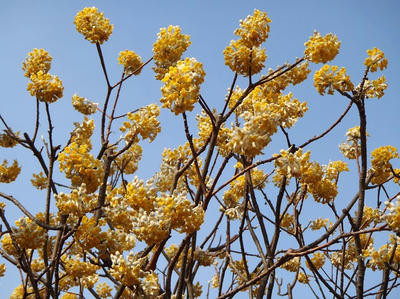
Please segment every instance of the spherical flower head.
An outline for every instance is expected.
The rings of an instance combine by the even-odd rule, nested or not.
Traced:
[[[126,50],[120,52],[118,59],[119,64],[123,65],[125,74],[128,75],[132,74],[137,75],[141,72],[141,69],[138,69],[143,65],[141,57],[134,52],[135,51]]]
[[[385,58],[384,53],[379,49],[375,47],[372,49],[367,50],[368,57],[365,59],[364,64],[368,67],[371,72],[376,72],[378,68],[381,70],[387,68],[388,62],[387,58]]]
[[[307,59],[315,63],[325,63],[329,61],[334,59],[337,54],[338,54],[341,43],[338,39],[337,36],[330,33],[323,38],[319,32],[315,31],[313,35],[305,44],[306,49],[304,53]]]
[[[346,70],[343,66],[339,71],[338,66],[334,66],[324,65],[321,69],[315,72],[314,77],[314,85],[319,93],[323,96],[328,88],[328,94],[333,95],[334,90],[338,90],[342,92],[351,91],[354,89],[354,86],[350,79],[350,76],[346,75]]]
[[[15,159],[11,166],[8,166],[8,161],[6,160],[5,159],[1,165],[0,163],[0,183],[9,183],[15,181],[21,170],[21,168],[19,166],[17,161]]]
[[[173,66],[181,57],[191,43],[189,40],[191,36],[182,34],[179,26],[173,26],[171,25],[167,28],[161,28],[157,36],[158,36],[157,41],[153,45],[154,60],[156,65],[153,69],[156,74],[156,79],[161,80],[168,71],[170,66]]]
[[[192,111],[196,102],[197,102],[200,91],[200,85],[204,82],[205,73],[202,66],[202,63],[198,62],[195,58],[187,58],[184,60],[178,61],[175,67],[170,67],[169,71],[161,81],[165,84],[161,89],[163,97],[160,101],[163,103],[163,106],[168,108],[177,115],[186,111]]]
[[[234,33],[241,38],[243,44],[250,48],[257,47],[267,39],[270,29],[269,23],[271,22],[270,18],[268,17],[266,13],[259,10],[255,9],[253,15],[249,16],[244,20],[240,20],[240,28],[236,29]]]
[[[398,150],[394,147],[389,145],[387,146],[383,146],[376,149],[371,152],[371,161],[372,167],[374,171],[374,175],[372,178],[371,182],[375,184],[383,184],[390,176],[392,174],[391,170],[392,164],[391,166],[390,160],[395,158],[399,158]]]
[[[17,145],[18,144],[17,140],[16,137],[17,138],[19,134],[19,132],[13,135],[9,135],[11,134],[7,132],[6,133],[0,134],[0,147],[11,148]],[[14,137],[15,136],[16,138],[15,139]]]
[[[101,44],[108,40],[109,36],[112,34],[113,26],[108,19],[104,17],[103,13],[100,13],[96,7],[87,7],[77,13],[74,20],[74,23],[78,32],[79,32],[88,40],[92,43],[97,43]]]
[[[63,90],[62,81],[56,76],[51,75],[42,71],[37,72],[39,73],[31,75],[31,81],[28,85],[27,89],[33,97],[34,95],[38,100],[43,102],[52,103],[56,101],[63,96]]]
[[[370,81],[368,80],[364,81],[363,92],[367,98],[376,98],[381,99],[379,98],[383,97],[385,91],[388,86],[385,76],[381,76],[375,80]],[[361,87],[361,85],[356,86],[356,91],[360,91]]]
[[[244,76],[247,76],[259,73],[263,69],[265,61],[267,57],[265,53],[265,49],[258,47],[249,47],[244,44],[242,40],[235,41],[231,41],[229,46],[227,46],[223,52],[225,60],[225,64],[234,72]]]
[[[25,72],[24,76],[28,78],[32,77],[31,76],[31,75],[36,74],[40,71],[44,73],[46,73],[50,70],[52,59],[48,52],[43,49],[40,49],[34,48],[32,52],[29,52],[27,57],[23,63],[22,68]]]
[[[85,115],[89,115],[95,113],[97,109],[98,105],[97,103],[94,103],[90,101],[86,98],[82,97],[80,97],[76,94],[74,94],[72,98],[72,104],[75,110],[76,110]]]

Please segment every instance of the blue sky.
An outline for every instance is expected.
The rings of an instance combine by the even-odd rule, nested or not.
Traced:
[[[367,129],[371,136],[369,140],[369,151],[376,147],[390,144],[400,148],[400,134],[398,121],[400,84],[396,71],[400,70],[400,34],[400,1],[320,1],[153,1],[3,1],[0,10],[0,34],[1,38],[0,57],[0,87],[1,93],[0,112],[13,129],[33,133],[35,101],[26,90],[27,80],[23,75],[21,65],[28,52],[35,48],[44,48],[53,56],[51,73],[57,75],[64,81],[64,98],[51,106],[54,117],[56,144],[65,144],[72,127],[72,121],[82,121],[82,116],[71,108],[71,97],[75,92],[101,104],[105,96],[106,87],[94,45],[86,41],[76,30],[72,22],[76,13],[84,7],[97,6],[114,25],[114,31],[108,42],[103,45],[103,52],[112,82],[118,79],[122,70],[117,61],[119,52],[126,49],[133,50],[145,60],[152,56],[152,45],[161,26],[180,25],[183,33],[191,35],[192,44],[184,55],[195,58],[203,63],[206,75],[201,93],[211,107],[220,108],[233,76],[229,68],[224,65],[222,51],[234,37],[233,32],[238,26],[239,19],[243,19],[256,8],[267,12],[272,21],[270,37],[264,45],[267,52],[266,70],[303,56],[304,44],[315,29],[324,34],[334,32],[342,43],[340,53],[332,64],[346,67],[354,83],[358,84],[364,70],[363,63],[367,50],[376,46],[384,52],[389,61],[389,67],[384,72],[389,86],[385,96],[379,100],[369,100],[367,106]],[[300,87],[291,88],[296,98],[308,101],[309,111],[290,132],[294,143],[299,144],[330,126],[347,106],[347,100],[339,95],[321,97],[313,87],[311,77]],[[145,145],[143,158],[138,175],[146,179],[159,167],[161,150],[165,147],[172,147],[183,143],[183,127],[180,120],[167,110],[162,110],[161,120],[163,129],[158,139],[149,145]],[[32,155],[22,150],[8,150],[0,148],[0,160],[18,158],[23,168],[21,175],[12,185],[0,185],[0,191],[13,194],[35,212],[44,203],[43,194],[31,189],[28,181],[39,165],[32,162]],[[151,68],[147,67],[141,75],[129,81],[121,95],[120,113],[159,101],[161,83],[155,80]],[[324,164],[332,160],[343,159],[337,147],[345,138],[345,130],[358,124],[357,112],[354,107],[341,124],[324,140],[311,146],[312,158]],[[17,273],[11,269],[8,276],[0,278],[0,288],[8,295],[17,284]],[[348,175],[342,194],[351,198],[355,191],[355,176]],[[276,136],[271,146],[265,150],[267,156],[286,147],[282,137]],[[8,204],[8,212],[11,217],[16,211]],[[41,134],[46,135],[46,125],[41,125]],[[312,65],[313,72],[323,65]],[[239,81],[242,88],[246,81]],[[116,130],[115,137],[120,135]]]

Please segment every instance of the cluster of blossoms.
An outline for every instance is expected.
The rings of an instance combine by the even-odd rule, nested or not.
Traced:
[[[5,132],[7,133],[0,134],[0,147],[11,148],[17,145],[17,139],[15,139],[19,137],[19,132],[14,133],[10,133],[12,134],[11,136],[9,132]]]
[[[351,159],[356,159],[360,156],[361,152],[360,146],[361,138],[360,132],[360,128],[359,126],[355,126],[355,127],[349,129],[346,133],[347,138],[346,142],[342,143],[339,145],[339,149],[346,158]],[[368,132],[366,132],[366,136],[370,136]]]
[[[276,173],[273,180],[278,186],[284,176],[288,178],[294,177],[298,179],[301,184],[305,187],[307,186],[307,192],[311,193],[317,202],[325,203],[333,201],[337,194],[337,186],[336,184],[339,174],[344,171],[348,171],[347,163],[340,161],[331,162],[326,166],[321,166],[318,162],[309,162],[310,155],[309,151],[303,154],[302,149],[298,149],[295,153],[288,152],[290,151],[281,150],[281,157],[275,161]]]
[[[300,267],[300,257],[294,257],[279,267],[286,270],[290,272],[295,272],[299,271]]]
[[[135,173],[138,168],[138,164],[142,156],[142,147],[137,143],[133,143],[124,153],[118,156],[116,160],[114,160],[114,164],[118,170],[126,174],[131,174]]]
[[[383,184],[392,174],[391,170],[392,166],[390,160],[395,158],[399,158],[398,150],[394,147],[389,145],[387,146],[383,146],[376,149],[371,152],[371,157],[372,171],[374,172],[374,176],[372,177],[371,182],[375,184]]]
[[[322,227],[326,227],[327,223],[328,225],[329,219],[328,219],[319,218],[311,222],[311,226],[310,226],[312,230],[318,230],[322,228]]]
[[[364,60],[364,65],[368,67],[371,72],[376,72],[378,68],[381,70],[387,68],[388,62],[387,58],[385,58],[384,53],[379,49],[375,47],[372,49],[367,50],[368,57]]]
[[[148,138],[151,142],[155,139],[157,135],[161,130],[160,123],[157,119],[160,113],[160,107],[155,104],[151,104],[147,106],[142,108],[138,112],[134,113],[128,113],[127,117],[129,121],[124,121],[120,129],[122,132],[126,132],[124,139],[127,143],[131,141],[137,142],[139,134],[143,140]]]
[[[377,269],[384,270],[390,267],[397,269],[400,263],[400,238],[394,235],[390,235],[390,242],[381,246],[378,250],[373,247],[373,244],[371,244],[363,251],[363,255],[365,258],[369,258],[366,265],[374,271]]]
[[[48,73],[49,69],[50,70],[52,58],[46,50],[40,49],[40,50],[35,48],[32,52],[28,53],[28,56],[23,63],[22,69],[25,71],[25,76],[30,78],[31,82],[28,85],[27,91],[28,90],[32,96],[36,96],[37,99],[42,102],[51,103],[56,101],[63,96],[63,89],[62,82],[59,78]]]
[[[161,80],[168,71],[170,67],[175,65],[181,58],[182,54],[184,53],[191,43],[189,39],[190,37],[181,33],[181,30],[179,26],[174,26],[170,25],[168,28],[161,28],[156,41],[153,46],[154,60],[157,67],[152,67],[156,74],[156,79]]]
[[[17,161],[15,159],[11,166],[8,166],[8,161],[6,160],[5,159],[1,165],[0,163],[0,183],[9,183],[15,181],[21,170],[20,166],[19,166]]]
[[[111,255],[112,263],[112,267],[109,272],[115,279],[124,285],[129,287],[133,291],[136,296],[144,298],[155,298],[159,293],[160,288],[158,282],[158,275],[150,271],[144,271],[143,269],[147,259],[148,258],[144,257],[140,258],[136,256],[130,251],[129,255],[125,258],[122,254],[118,252],[115,254]]]
[[[142,60],[140,56],[138,55],[133,51],[129,50],[125,50],[120,52],[118,59],[119,64],[123,65],[125,74],[128,75],[132,74],[134,75],[138,75],[141,71],[141,69],[138,69],[143,65]]]
[[[33,177],[31,180],[32,185],[39,190],[42,190],[47,188],[48,186],[48,178],[42,173],[44,172],[41,172],[38,174],[33,173]]]
[[[321,69],[315,72],[314,77],[314,85],[319,93],[323,96],[328,88],[328,94],[332,95],[334,92],[334,90],[338,90],[342,92],[351,91],[354,89],[354,84],[350,81],[350,77],[346,74],[346,70],[343,66],[338,72],[338,66],[334,66],[324,65]]]
[[[96,112],[98,105],[97,103],[94,103],[88,100],[87,98],[81,97],[76,94],[74,94],[72,98],[72,104],[75,110],[76,110],[85,115],[90,115]]]
[[[271,21],[267,16],[265,12],[255,9],[253,15],[249,16],[244,20],[240,20],[240,27],[233,32],[240,38],[236,41],[232,40],[229,45],[223,52],[225,59],[225,64],[234,72],[244,76],[249,76],[252,74],[256,74],[260,72],[264,66],[264,63],[266,59],[265,49],[260,47],[260,46],[268,37],[270,27],[269,24]]]
[[[397,201],[396,203],[390,202],[385,202],[386,205],[389,212],[384,217],[385,220],[393,231],[398,232],[400,231],[400,196],[397,196]]]
[[[12,237],[20,249],[37,249],[42,248],[47,238],[47,234],[46,230],[37,225],[37,224],[27,217],[23,217],[15,221],[16,227],[12,229]]]
[[[382,76],[378,78],[378,79],[370,81],[371,80],[366,80],[364,83],[363,92],[367,98],[380,98],[384,95],[384,91],[385,91],[388,85],[387,85],[385,76]],[[359,84],[356,88],[357,92],[358,91],[360,90],[360,86]]]
[[[88,192],[85,184],[83,182],[78,189],[73,189],[71,193],[67,194],[62,192],[54,195],[56,200],[56,205],[61,215],[69,215],[78,217],[78,218],[83,216],[88,212],[93,210],[97,205],[97,195],[92,194],[88,194]]]
[[[312,258],[310,258],[311,261],[313,266],[318,270],[322,268],[325,263],[326,259],[325,255],[321,252],[315,252]],[[307,260],[306,263],[307,268],[312,269],[311,265],[310,265]]]
[[[297,121],[299,117],[302,117],[307,110],[306,102],[301,102],[293,97],[292,92],[286,95],[280,94],[271,94],[267,86],[255,88],[242,102],[237,109],[237,115],[245,121],[242,127],[234,126],[229,134],[227,147],[232,149],[233,152],[241,155],[245,155],[249,157],[253,157],[262,153],[262,149],[270,143],[272,135],[277,132],[277,127],[282,126],[288,128],[292,127]],[[241,89],[236,89],[230,105],[234,108],[235,102],[240,99]]]
[[[80,260],[79,256],[73,257],[67,257],[63,256],[62,259],[67,279],[71,280],[71,282],[75,282],[71,286],[75,285],[77,286],[81,285],[87,287],[93,287],[98,280],[98,276],[97,271],[100,267],[91,263],[82,261]]]
[[[109,36],[112,34],[113,26],[110,22],[109,19],[105,18],[103,13],[100,13],[96,7],[87,7],[77,13],[75,17],[74,23],[77,31],[83,35],[86,39],[92,43],[97,43],[101,44],[108,40]]]
[[[330,33],[323,38],[320,33],[314,30],[314,34],[310,38],[305,44],[306,49],[304,53],[307,59],[315,63],[325,63],[334,59],[337,54],[338,54],[341,43],[338,40],[337,36]]]
[[[196,102],[198,101],[200,90],[200,86],[204,80],[205,73],[203,69],[202,64],[193,58],[185,58],[187,59],[178,61],[176,65],[169,68],[169,72],[163,77],[162,81],[164,85],[161,90],[163,96],[160,100],[164,107],[168,108],[177,115],[186,111],[192,111]]]
[[[305,284],[309,284],[310,280],[310,276],[306,274],[302,271],[299,271],[297,276],[297,280],[301,283]]]

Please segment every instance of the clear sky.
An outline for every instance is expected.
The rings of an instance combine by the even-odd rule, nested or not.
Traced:
[[[27,82],[20,67],[27,54],[34,48],[45,48],[53,58],[51,73],[63,80],[64,98],[50,106],[54,116],[56,144],[65,144],[72,128],[72,121],[81,121],[82,116],[73,110],[70,97],[75,93],[101,103],[105,97],[106,87],[94,44],[86,41],[75,29],[73,21],[76,12],[88,6],[97,6],[114,25],[114,32],[102,48],[112,82],[118,80],[122,70],[117,61],[119,52],[126,49],[133,50],[146,60],[152,56],[152,45],[160,28],[171,24],[181,26],[182,32],[190,35],[192,44],[183,56],[195,58],[203,63],[207,76],[200,92],[211,107],[220,108],[234,75],[224,63],[222,51],[234,37],[233,32],[238,26],[239,20],[252,13],[255,8],[265,11],[272,20],[270,37],[264,45],[267,52],[266,70],[303,56],[304,44],[315,29],[324,34],[334,32],[342,43],[340,52],[332,64],[346,67],[354,83],[358,85],[364,70],[363,63],[367,50],[376,46],[384,52],[389,61],[388,69],[384,72],[389,86],[383,98],[370,100],[367,105],[367,129],[371,136],[369,140],[369,151],[379,146],[390,144],[400,148],[399,112],[400,108],[400,83],[396,71],[400,70],[400,17],[400,2],[396,0],[378,1],[365,0],[353,1],[344,0],[282,1],[228,1],[224,0],[180,1],[127,1],[58,1],[0,1],[0,88],[1,92],[0,112],[13,129],[32,134],[34,122],[35,101],[26,90]],[[308,101],[309,111],[290,132],[294,143],[299,144],[330,126],[347,106],[347,100],[339,95],[321,97],[313,87],[311,77],[301,87],[291,88],[296,98]],[[163,110],[161,120],[163,129],[158,139],[145,148],[138,175],[145,179],[151,176],[160,164],[160,154],[163,148],[176,146],[184,142],[182,124],[169,111]],[[14,195],[34,211],[43,206],[44,200],[43,194],[30,189],[28,180],[39,165],[32,163],[32,155],[22,150],[9,150],[0,148],[0,160],[18,158],[22,163],[23,170],[17,181],[9,185],[1,184],[0,191]],[[129,82],[123,91],[119,113],[155,102],[159,102],[161,83],[155,80],[151,68],[147,67],[140,75]],[[357,112],[354,107],[341,124],[323,141],[311,146],[313,160],[317,160],[324,164],[332,160],[343,159],[337,147],[344,140],[347,129],[359,124]],[[0,279],[0,297],[5,299],[19,283],[18,274],[9,268],[9,275]],[[268,156],[286,147],[282,139],[278,137],[265,152]],[[356,181],[349,175],[343,192],[348,192],[350,198],[354,193]],[[312,65],[312,71],[318,70],[322,65]],[[46,127],[43,123],[41,134],[46,135]],[[16,212],[8,205],[10,213]]]

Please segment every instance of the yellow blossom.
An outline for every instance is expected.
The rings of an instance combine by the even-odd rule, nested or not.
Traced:
[[[306,48],[304,53],[307,59],[315,63],[325,63],[335,58],[339,51],[340,45],[341,44],[338,40],[337,36],[330,33],[323,38],[320,33],[314,30],[314,33],[306,43],[304,44]]]
[[[14,133],[13,132],[11,136],[10,133],[6,132],[7,133],[0,134],[0,146],[3,147],[7,148],[11,148],[18,144],[17,138],[19,137],[19,132]]]
[[[384,92],[388,86],[385,76],[382,76],[377,79],[371,81],[367,80],[364,82],[363,93],[364,91],[366,97],[369,98],[381,98],[384,94]],[[361,86],[357,86],[357,91],[360,87]]]
[[[325,255],[321,252],[316,252],[313,255],[312,259],[311,257],[311,261],[314,267],[318,270],[325,264],[325,259],[326,261]],[[308,262],[306,260],[306,264],[307,268],[312,269]]]
[[[33,177],[31,180],[32,185],[38,189],[38,190],[42,190],[47,188],[48,184],[48,178],[45,176],[44,176],[43,172],[41,172],[38,174],[33,173]]]
[[[104,298],[111,297],[111,293],[112,289],[111,287],[106,284],[108,283],[102,282],[104,283],[99,283],[96,287],[96,291],[100,298]]]
[[[329,219],[327,219],[319,218],[311,222],[311,229],[314,230],[318,230],[322,228],[322,227],[326,227],[326,226],[329,221]]]
[[[346,74],[346,70],[343,66],[338,72],[338,66],[334,66],[324,65],[320,70],[315,72],[314,77],[314,85],[319,93],[322,95],[326,93],[326,89],[328,89],[328,94],[332,95],[335,89],[343,92],[349,91],[353,91],[354,87],[353,83],[350,81],[350,77]]]
[[[98,105],[97,103],[94,103],[83,97],[80,97],[76,94],[74,94],[72,98],[72,104],[75,110],[76,110],[85,115],[89,115],[95,113],[97,109]]]
[[[390,160],[395,158],[399,158],[398,150],[394,147],[389,145],[387,146],[383,146],[376,149],[371,152],[371,158],[372,170],[374,171],[374,175],[372,178],[371,182],[375,184],[383,184],[390,176],[392,174],[391,170],[391,166]]]
[[[387,58],[385,58],[384,53],[379,49],[375,47],[372,49],[367,50],[368,57],[365,59],[364,64],[368,67],[371,72],[375,72],[378,68],[381,70],[387,68],[388,62]]]
[[[81,33],[84,37],[92,43],[97,43],[101,44],[108,40],[109,36],[112,34],[113,26],[110,22],[109,19],[105,18],[103,13],[100,13],[96,7],[87,7],[80,11],[79,11],[75,17],[74,21],[77,31]]]
[[[270,29],[269,24],[271,21],[265,12],[255,9],[253,15],[249,16],[244,20],[240,20],[240,28],[236,29],[234,33],[241,38],[242,42],[249,48],[254,47],[258,47],[262,43],[268,38],[269,31]]]
[[[42,71],[43,73],[47,73],[50,70],[52,58],[49,54],[48,52],[43,49],[40,49],[34,48],[33,51],[28,53],[28,56],[23,63],[22,68],[25,71],[24,76],[28,78],[29,78],[33,75],[39,73],[37,72]]]
[[[142,65],[142,60],[140,56],[138,55],[133,51],[129,50],[125,50],[120,52],[118,59],[119,64],[123,65],[125,74],[128,75],[132,74],[137,75],[142,71],[138,68]]]
[[[63,96],[63,91],[64,89],[62,85],[62,81],[56,76],[51,75],[48,73],[44,73],[42,70],[37,73],[30,76],[31,81],[28,85],[27,91],[28,90],[32,96],[36,96],[36,98],[40,101],[48,103],[52,103],[56,101]]]
[[[245,45],[242,40],[238,40],[234,41],[231,41],[229,47],[228,45],[223,52],[225,59],[225,64],[234,72],[240,74],[244,76],[248,76],[251,74],[256,74],[260,72],[264,67],[264,63],[267,57],[265,53],[265,49],[260,47],[256,47],[250,48]]]
[[[385,202],[385,206],[386,205],[388,210],[388,214],[383,217],[383,218],[394,232],[400,232],[400,196],[397,196],[397,200],[396,203],[390,202]]]
[[[181,33],[181,30],[179,26],[173,26],[171,25],[167,28],[161,28],[157,36],[158,36],[157,41],[153,45],[154,60],[156,65],[153,69],[156,74],[156,79],[161,80],[168,71],[170,66],[174,66],[178,60],[180,60],[182,55],[186,50],[191,43],[190,40],[189,42],[190,37]]]
[[[0,264],[0,277],[3,277],[5,273],[6,269],[6,268],[5,264]]]
[[[197,102],[200,91],[200,86],[204,80],[205,73],[203,69],[202,64],[193,58],[186,58],[185,60],[181,60],[177,62],[176,66],[170,68],[168,73],[163,77],[162,81],[164,85],[161,90],[163,96],[160,100],[164,107],[168,108],[177,115],[186,111],[192,111],[196,102]]]
[[[300,283],[307,284],[311,281],[310,280],[309,275],[306,274],[302,271],[300,271],[297,276],[297,279]]]
[[[12,165],[8,167],[8,161],[6,160],[5,159],[1,165],[0,163],[0,183],[9,183],[15,181],[21,170],[21,169],[18,164],[18,163],[15,159]]]
[[[279,267],[281,268],[291,272],[297,272],[299,270],[300,266],[300,257],[294,257]]]
[[[342,153],[343,155],[349,159],[357,159],[360,155],[361,154],[360,143],[361,138],[360,131],[360,127],[358,126],[354,126],[356,127],[351,128],[346,132],[347,140],[346,142],[339,145],[339,149]],[[370,136],[368,132],[366,132],[366,136]]]
[[[18,227],[14,228],[12,234],[14,239],[18,245],[22,249],[36,249],[41,248],[46,240],[47,236],[46,230],[38,226],[37,224],[27,217],[22,217],[15,222]]]

